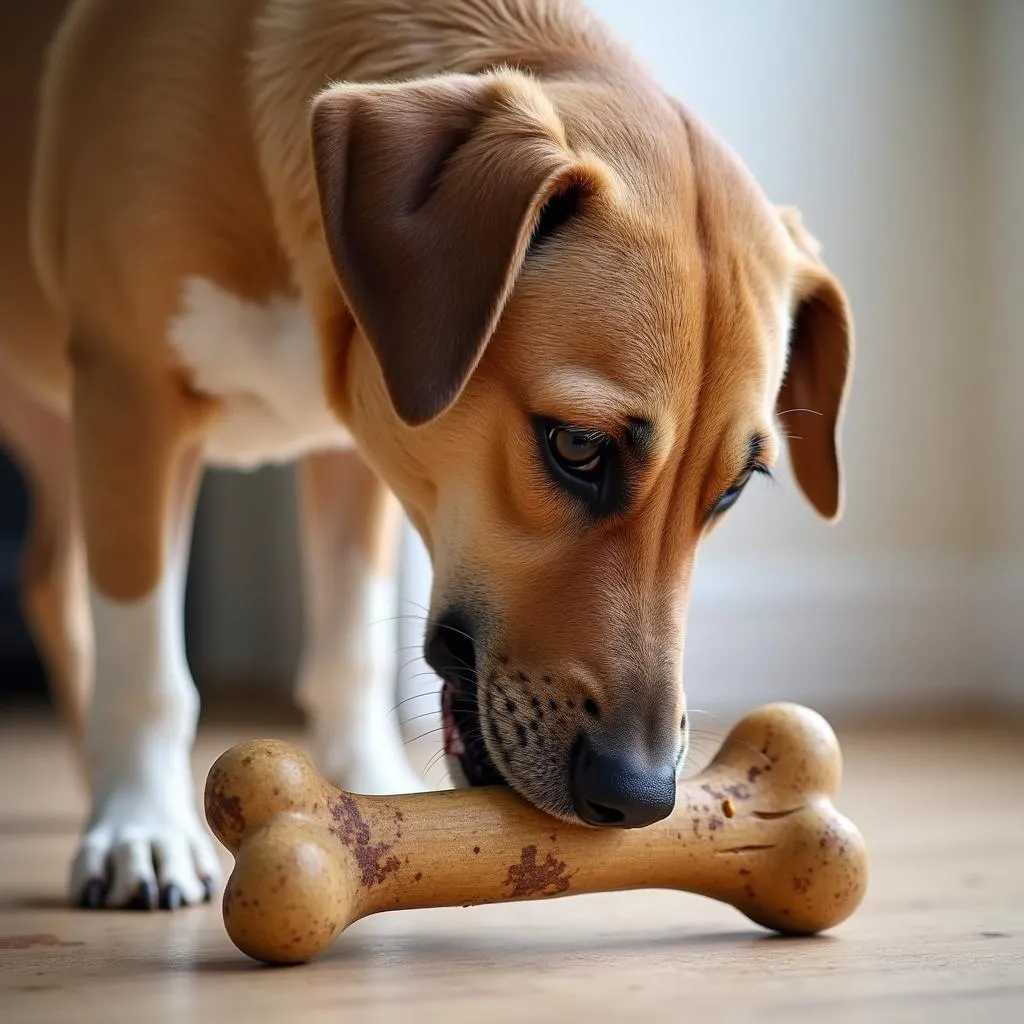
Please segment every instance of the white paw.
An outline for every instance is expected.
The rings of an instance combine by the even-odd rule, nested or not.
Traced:
[[[90,821],[71,868],[70,897],[74,904],[92,908],[176,909],[185,904],[196,904],[209,900],[219,882],[219,865],[211,839],[196,813],[190,771],[174,771],[164,766],[165,775],[155,782],[150,772],[148,784],[141,781],[138,773],[122,773],[122,777],[98,788]]]

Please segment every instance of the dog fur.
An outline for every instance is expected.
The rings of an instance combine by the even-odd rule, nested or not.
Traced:
[[[574,0],[45,0],[0,12],[4,54],[0,96],[12,120],[0,169],[0,436],[24,469],[35,503],[24,585],[25,608],[70,723],[83,731],[93,808],[71,875],[71,898],[97,906],[201,901],[218,869],[195,807],[188,759],[199,705],[185,659],[181,611],[193,500],[203,466],[299,460],[308,627],[299,686],[314,723],[321,761],[339,783],[368,792],[419,788],[388,709],[395,653],[364,627],[394,605],[393,565],[399,504],[424,539],[435,570],[428,636],[470,634],[479,743],[503,779],[550,813],[577,821],[569,782],[572,749],[583,734],[654,772],[675,771],[685,753],[684,622],[696,553],[723,494],[778,457],[778,415],[794,415],[789,457],[801,488],[822,517],[837,518],[843,493],[837,443],[852,359],[852,328],[845,296],[794,211],[772,207],[741,162],[598,21]],[[616,508],[592,515],[553,481],[540,453],[536,416],[613,438],[623,482]]]

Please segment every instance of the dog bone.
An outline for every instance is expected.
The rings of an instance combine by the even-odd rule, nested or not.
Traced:
[[[679,783],[675,809],[667,819],[638,830],[607,830],[567,824],[545,815],[505,788],[446,791],[391,797],[364,797],[343,792],[324,782],[304,754],[283,742],[265,739],[242,743],[223,754],[210,769],[205,792],[206,818],[217,837],[236,858],[223,898],[224,923],[233,942],[248,956],[271,963],[304,963],[326,948],[349,924],[372,913],[395,909],[478,904],[647,887],[682,889],[730,903],[756,923],[781,932],[812,934],[840,923],[859,905],[867,884],[867,855],[860,832],[830,802],[840,782],[841,756],[834,732],[819,714],[794,704],[771,704],[738,722],[709,766],[698,776]]]

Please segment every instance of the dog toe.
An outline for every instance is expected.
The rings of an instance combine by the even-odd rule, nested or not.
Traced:
[[[85,884],[76,901],[79,906],[85,909],[98,909],[104,906],[107,886],[102,878],[91,878]]]
[[[179,909],[184,903],[184,898],[181,890],[176,884],[170,884],[161,891],[160,905],[162,909],[173,910]]]
[[[161,905],[167,909],[176,909],[181,906],[203,903],[207,900],[207,891],[204,878],[210,877],[211,872],[206,863],[208,842],[203,835],[174,835],[154,843],[153,854],[161,896]]]
[[[125,909],[136,910],[154,910],[158,904],[156,884],[149,879],[140,883],[134,894],[125,905]]]
[[[146,835],[125,835],[112,843],[108,859],[110,885],[105,902],[106,906],[112,908],[155,909],[158,903],[158,889],[151,848]]]
[[[146,910],[164,909],[173,910],[210,901],[219,879],[219,866],[211,843],[197,822],[183,826],[178,822],[148,822],[148,827],[137,823],[117,829],[96,828],[85,837],[72,869],[71,890],[72,903],[94,910],[101,907]]]

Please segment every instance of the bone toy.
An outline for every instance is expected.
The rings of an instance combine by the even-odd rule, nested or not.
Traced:
[[[757,710],[737,724],[710,765],[699,776],[679,783],[675,810],[667,819],[638,830],[601,830],[563,823],[536,809],[505,788],[446,791],[391,797],[351,796],[323,781],[303,753],[280,741],[258,740],[239,744],[222,755],[211,768],[205,790],[206,817],[215,834],[236,859],[222,899],[226,930],[241,952],[270,963],[304,963],[326,948],[349,924],[372,913],[395,909],[478,904],[647,887],[683,889],[730,903],[758,924],[781,932],[814,933],[840,923],[860,904],[867,882],[867,855],[860,832],[830,802],[840,783],[841,755],[833,730],[818,713],[792,704],[773,704]]]

